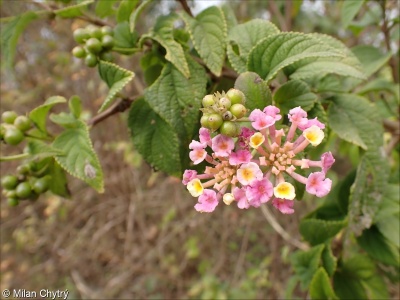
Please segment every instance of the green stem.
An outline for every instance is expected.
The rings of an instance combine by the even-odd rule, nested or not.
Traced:
[[[21,154],[9,156],[6,156],[0,157],[0,162],[8,161],[17,160],[29,157],[30,154],[28,153],[23,153]]]
[[[250,122],[249,118],[247,117],[242,117],[244,118],[237,119],[236,122]]]

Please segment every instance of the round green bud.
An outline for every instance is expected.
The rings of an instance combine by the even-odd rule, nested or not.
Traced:
[[[94,38],[92,37],[86,41],[86,47],[88,51],[94,54],[100,53],[102,49],[102,45],[100,41],[96,38]]]
[[[109,62],[113,61],[113,57],[112,53],[108,52],[104,52],[100,54],[100,59],[106,61],[111,61]]]
[[[200,122],[201,126],[206,128],[210,129],[209,120],[208,122],[209,116],[208,114],[205,114],[201,117]]]
[[[203,107],[210,107],[214,105],[215,103],[215,97],[212,95],[207,95],[202,99],[202,103]]]
[[[78,58],[84,58],[86,56],[86,52],[84,48],[80,46],[77,46],[73,48],[72,51],[73,56],[74,56]]]
[[[90,34],[89,33],[86,29],[80,28],[78,28],[73,32],[73,36],[76,42],[80,43],[81,44],[85,43],[86,40],[90,38]]]
[[[50,180],[50,176],[45,176],[43,177],[38,179],[33,183],[32,187],[33,191],[37,194],[41,194],[47,191],[49,187]]]
[[[217,130],[222,125],[223,121],[221,115],[213,113],[215,114],[209,114],[208,121],[209,127],[212,130]]]
[[[13,126],[6,129],[6,131],[4,135],[4,140],[7,144],[12,145],[17,145],[24,139],[24,135],[20,130]]]
[[[100,28],[96,26],[92,25],[90,25],[86,27],[86,29],[89,34],[91,38],[101,39],[102,35],[103,35]]]
[[[228,110],[231,106],[231,102],[228,98],[224,97],[220,99],[218,105],[219,103],[220,108],[222,108],[224,110]]]
[[[32,193],[32,190],[30,184],[27,182],[21,182],[16,188],[16,195],[21,199],[25,199],[30,197]]]
[[[239,126],[235,123],[231,121],[224,121],[219,130],[220,130],[220,133],[230,137],[237,137],[238,135],[238,128]]]
[[[0,140],[2,140],[5,134],[6,130],[6,127],[3,122],[2,124],[1,122],[0,127]]]
[[[6,111],[2,113],[1,118],[3,122],[9,124],[13,124],[14,120],[16,119],[18,115],[13,111]]]
[[[245,95],[240,90],[236,89],[231,89],[226,93],[226,97],[228,97],[233,105],[234,104],[244,104],[245,102]]]
[[[227,111],[223,113],[222,116],[222,117],[224,121],[228,121],[232,120],[233,116],[231,112],[229,111]]]
[[[10,175],[5,175],[1,180],[1,184],[3,188],[8,190],[12,190],[17,186],[18,182],[18,178],[16,176]]]
[[[113,36],[114,34],[114,33],[113,29],[109,26],[105,26],[101,27],[101,32],[103,36],[108,35]]]
[[[18,174],[22,175],[26,175],[31,173],[34,166],[34,163],[32,162],[27,162],[23,164],[19,166],[18,166],[16,170]]]
[[[19,200],[16,198],[8,198],[7,201],[9,206],[14,207],[18,205],[19,204]]]
[[[245,116],[247,112],[247,111],[246,107],[242,104],[235,104],[231,106],[230,111],[233,115],[234,116],[239,119]]]
[[[7,191],[5,192],[7,193],[4,193],[7,198],[15,198],[17,197],[16,192],[15,190],[9,190]]]
[[[89,67],[95,67],[97,64],[97,58],[94,54],[90,53],[86,56],[85,60],[85,64]]]
[[[107,49],[112,49],[114,45],[114,38],[112,36],[108,35],[104,35],[101,40],[101,43],[103,48],[109,50]]]
[[[30,119],[28,117],[24,116],[19,116],[15,119],[14,124],[15,127],[23,132],[24,132],[32,128],[32,124]]]

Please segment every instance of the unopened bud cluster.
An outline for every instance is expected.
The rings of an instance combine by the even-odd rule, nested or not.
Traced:
[[[203,108],[201,110],[203,114],[200,121],[202,126],[214,132],[219,131],[220,133],[230,137],[237,137],[240,133],[241,128],[238,122],[247,114],[247,110],[245,106],[245,95],[239,90],[235,89],[231,89],[227,93],[223,92],[222,94],[218,92],[213,95],[210,94],[205,96],[202,101]]]
[[[335,161],[330,151],[322,154],[321,159],[316,161],[305,158],[304,151],[308,145],[315,146],[319,145],[324,137],[324,124],[316,119],[308,119],[305,111],[298,106],[289,111],[288,118],[291,123],[287,129],[276,127],[277,122],[283,119],[278,108],[271,105],[266,107],[262,110],[255,108],[246,119],[246,111],[237,114],[232,107],[238,104],[243,106],[242,93],[237,90],[231,90],[226,94],[207,95],[203,100],[203,107],[202,127],[199,132],[199,141],[193,140],[189,146],[191,150],[189,154],[190,158],[195,165],[205,161],[209,164],[202,175],[195,170],[186,170],[183,176],[182,183],[186,185],[189,192],[199,200],[194,209],[200,212],[212,212],[221,201],[228,205],[236,201],[239,208],[259,207],[264,203],[269,202],[283,214],[292,214],[296,192],[293,182],[297,181],[304,185],[307,192],[318,197],[324,197],[330,192],[332,181],[325,175]],[[318,172],[308,172],[307,177],[300,174],[297,169],[321,168]],[[251,128],[241,127],[235,121],[240,119],[251,121]],[[233,131],[227,132],[224,128],[224,122],[231,122],[235,126]],[[223,115],[232,116],[231,120],[224,120]],[[230,95],[241,95],[238,99]]]

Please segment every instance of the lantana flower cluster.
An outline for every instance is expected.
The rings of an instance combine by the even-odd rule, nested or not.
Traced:
[[[208,164],[202,174],[190,169],[184,172],[182,182],[187,188],[193,197],[198,197],[198,203],[193,207],[200,212],[213,212],[221,201],[228,205],[235,202],[240,209],[247,209],[251,207],[259,207],[264,203],[270,202],[276,209],[285,214],[292,214],[294,210],[294,201],[296,197],[295,186],[288,181],[289,177],[305,185],[305,191],[320,198],[325,196],[331,191],[332,181],[325,176],[335,160],[331,152],[323,153],[319,161],[315,161],[305,158],[303,152],[307,146],[318,146],[324,138],[324,131],[325,125],[316,119],[307,119],[307,112],[300,107],[289,110],[288,118],[291,123],[287,130],[276,128],[275,123],[282,119],[279,108],[269,105],[262,110],[256,109],[251,112],[248,119],[251,123],[252,128],[242,127],[241,132],[236,139],[225,135],[212,133],[209,129],[202,127],[199,131],[199,141],[193,140],[189,146],[191,150],[189,156],[195,166],[205,160]],[[298,173],[298,169],[317,169],[306,177]]]

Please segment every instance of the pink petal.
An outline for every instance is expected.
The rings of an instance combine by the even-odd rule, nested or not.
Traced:
[[[190,169],[186,170],[185,171],[183,175],[183,178],[182,183],[185,185],[189,184],[187,183],[189,182],[195,178],[196,178],[197,174],[197,171],[193,170],[188,170]]]
[[[252,156],[250,152],[251,151],[243,150],[239,150],[236,152],[232,152],[229,158],[229,164],[232,165],[238,165],[244,163],[250,162]]]
[[[218,202],[215,191],[209,189],[205,189],[202,195],[199,196],[198,201],[198,202],[194,207],[197,211],[202,212],[206,212],[208,213],[213,212],[218,204]]]
[[[273,206],[278,209],[278,210],[284,214],[290,214],[294,213],[294,208],[293,210],[294,202],[295,201],[282,199],[276,198],[275,197],[272,201]]]
[[[225,157],[229,156],[231,152],[234,148],[234,143],[233,139],[227,136],[220,134],[219,134],[212,139],[212,149],[214,152],[216,156]]]
[[[315,172],[310,174],[307,180],[306,187],[306,191],[311,194],[315,195],[318,197],[323,197],[327,195],[330,191],[331,190],[332,182],[329,178],[325,178],[325,174],[322,172]]]

